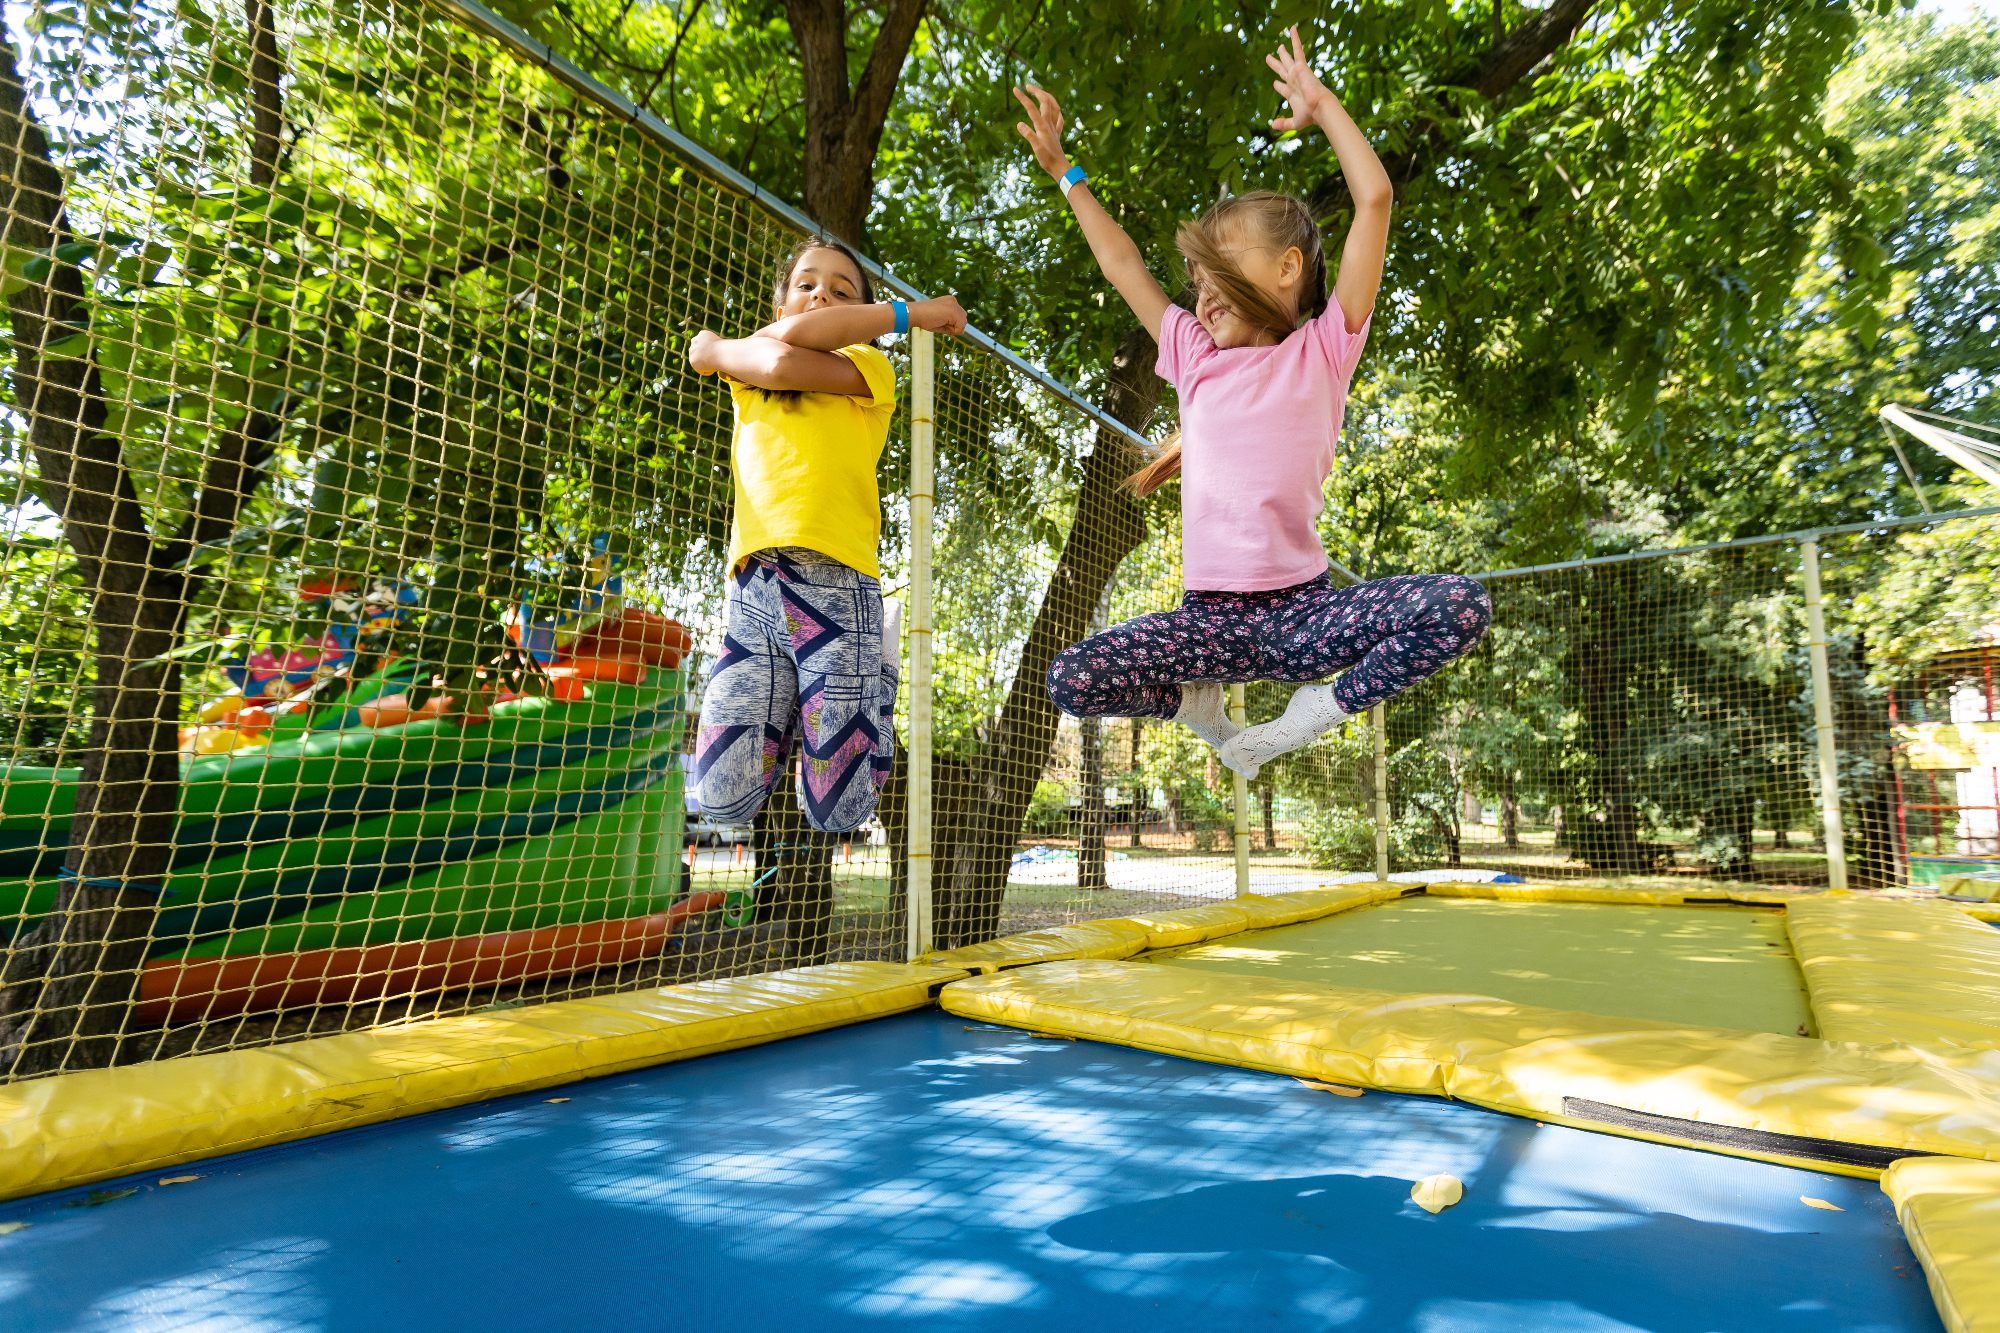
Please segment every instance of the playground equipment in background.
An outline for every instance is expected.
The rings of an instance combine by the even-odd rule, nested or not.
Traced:
[[[209,704],[185,733],[181,817],[141,991],[140,1021],[156,1023],[569,975],[650,955],[688,917],[721,905],[720,893],[681,897],[680,847],[685,630],[672,620],[621,602],[607,606],[552,653],[543,694],[501,693],[488,712],[462,716],[442,692],[412,708],[410,690],[427,663],[366,652],[373,638],[405,622],[416,601],[407,585],[382,582],[356,595],[329,582],[301,589],[305,601],[328,600],[342,623],[287,655],[243,654],[228,668],[240,691]],[[54,902],[80,770],[15,767],[0,788],[0,919],[26,931]],[[359,680],[345,674],[364,660],[383,664]],[[323,702],[319,686],[338,677],[344,690]]]

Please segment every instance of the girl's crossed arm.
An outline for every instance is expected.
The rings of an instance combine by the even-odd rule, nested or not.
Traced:
[[[835,350],[894,332],[896,320],[892,303],[827,306],[782,318],[744,339],[726,339],[706,329],[696,334],[689,347],[690,366],[700,374],[720,373],[756,388],[868,396],[871,392],[858,368]],[[908,325],[947,334],[963,333],[967,317],[954,296],[945,296],[908,304]]]

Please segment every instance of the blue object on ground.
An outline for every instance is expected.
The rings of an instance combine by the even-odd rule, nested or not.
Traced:
[[[1394,1330],[1398,1333],[1707,1333],[1940,1329],[1922,1276],[1876,1184],[1529,1122],[1444,1101],[1388,1095],[1337,1096],[1282,1078],[1089,1042],[1039,1038],[926,1012],[451,1111],[0,1206],[0,1221],[33,1224],[0,1239],[0,1325],[10,1330],[595,1330],[939,1330]],[[1442,1171],[1464,1180],[1465,1201],[1433,1217],[1409,1200],[1412,1181]]]

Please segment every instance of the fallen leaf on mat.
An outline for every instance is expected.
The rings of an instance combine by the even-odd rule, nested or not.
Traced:
[[[1349,1086],[1303,1079],[1297,1080],[1304,1086],[1312,1089],[1325,1091],[1339,1095],[1351,1097],[1357,1097],[1363,1095],[1364,1089]]]
[[[12,1234],[30,1227],[33,1223],[21,1222],[6,1222],[0,1224],[0,1235]]]
[[[138,1194],[137,1188],[124,1190],[91,1190],[84,1199],[73,1201],[63,1206],[68,1208],[87,1207],[94,1207]]]
[[[1800,1201],[1810,1207],[1823,1210],[1834,1211],[1846,1211],[1842,1208],[1822,1199],[1805,1196],[1800,1196]]]
[[[556,1098],[545,1099],[546,1104],[554,1104],[565,1103],[571,1100],[569,1097],[558,1097]]]
[[[1446,1174],[1439,1174],[1420,1180],[1412,1186],[1411,1198],[1428,1212],[1434,1214],[1459,1202],[1463,1196],[1463,1185],[1457,1178]]]
[[[198,1175],[183,1175],[163,1178],[158,1181],[159,1186],[167,1186],[196,1181],[205,1177]]]

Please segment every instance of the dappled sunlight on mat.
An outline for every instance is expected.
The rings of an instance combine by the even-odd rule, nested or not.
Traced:
[[[162,1189],[151,1176],[117,1184],[140,1193],[93,1208],[61,1195],[0,1206],[0,1219],[34,1224],[0,1239],[0,1324],[11,1330],[768,1327],[1157,1330],[1554,1330],[1761,1333],[1769,1328],[1933,1333],[1935,1316],[1886,1201],[1871,1183],[1551,1127],[1443,1101],[1385,1095],[1335,1097],[1289,1078],[1029,1034],[935,1013],[901,1017],[208,1163],[204,1180]],[[1464,1180],[1465,1201],[1433,1217],[1409,1201],[1410,1182],[1438,1172]],[[1799,1196],[1827,1199],[1847,1212],[1811,1210]]]

